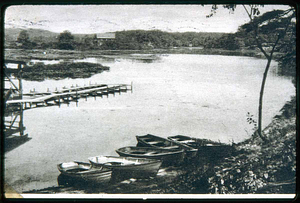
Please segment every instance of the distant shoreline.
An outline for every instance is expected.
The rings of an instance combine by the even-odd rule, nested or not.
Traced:
[[[256,50],[236,50],[214,49],[203,49],[195,47],[185,47],[183,48],[162,49],[140,50],[82,50],[84,51],[78,50],[69,50],[49,49],[45,50],[39,49],[28,50],[26,49],[5,49],[5,59],[24,60],[24,61],[33,60],[49,60],[72,59],[83,59],[87,57],[103,57],[103,55],[109,55],[113,58],[117,55],[143,54],[190,54],[213,55],[238,56],[246,56],[251,57],[264,58],[260,52]],[[156,59],[148,56],[144,59]],[[144,58],[138,57],[139,60]]]

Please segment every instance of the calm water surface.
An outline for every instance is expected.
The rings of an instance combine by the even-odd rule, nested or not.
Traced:
[[[66,105],[26,110],[24,114],[24,124],[31,140],[17,148],[5,154],[5,181],[19,192],[56,186],[59,173],[56,165],[61,162],[66,162],[74,160],[83,161],[88,161],[86,158],[97,155],[117,155],[115,149],[126,146],[136,144],[135,135],[141,135],[149,133],[164,137],[179,134],[200,138],[205,138],[228,143],[241,141],[250,137],[252,126],[246,122],[247,111],[257,117],[259,91],[266,60],[246,57],[207,55],[163,55],[160,60],[147,63],[136,60],[122,59],[106,61],[102,59],[88,58],[84,61],[104,64],[111,67],[110,71],[95,75],[87,79],[48,80],[43,82],[37,82],[23,81],[24,93],[34,88],[38,91],[60,89],[64,86],[81,85],[92,83],[118,84],[123,83],[129,84],[133,81],[133,93],[129,92],[115,96],[81,99],[78,104],[72,103],[68,106]],[[289,78],[276,76],[277,63],[273,61],[266,84],[264,100],[263,125],[266,126],[291,96],[295,94],[295,89]]]

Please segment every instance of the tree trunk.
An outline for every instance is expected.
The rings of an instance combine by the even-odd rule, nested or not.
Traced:
[[[262,131],[262,117],[263,101],[264,89],[267,77],[268,71],[269,70],[272,59],[272,57],[269,57],[268,60],[264,73],[262,82],[261,86],[259,102],[259,107],[258,112],[259,110],[258,121],[258,134],[260,137],[264,142],[268,140],[263,136]]]

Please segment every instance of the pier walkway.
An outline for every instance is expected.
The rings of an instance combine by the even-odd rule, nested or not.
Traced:
[[[14,99],[6,101],[6,108],[16,106],[20,106],[24,109],[37,108],[35,107],[51,106],[56,105],[60,106],[61,103],[68,103],[73,101],[77,102],[81,98],[85,98],[93,96],[94,97],[98,96],[103,97],[104,94],[108,97],[109,93],[114,95],[117,93],[121,94],[121,92],[125,92],[130,91],[132,92],[132,84],[129,85],[127,84],[107,85],[109,84],[95,84],[81,87],[77,87],[65,88],[60,91],[48,92],[35,92],[35,91],[28,93],[23,93],[23,99]]]

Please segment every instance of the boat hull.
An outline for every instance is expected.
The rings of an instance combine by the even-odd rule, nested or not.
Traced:
[[[174,135],[176,136],[172,136],[166,137],[170,140],[181,143],[181,144],[186,145],[195,149],[198,149],[200,146],[200,142],[195,138],[190,137],[181,135]]]
[[[163,161],[163,165],[181,162],[184,160],[184,150],[180,149],[179,150],[175,150],[159,149],[151,147],[141,147],[127,146],[129,147],[124,147],[117,150],[115,151],[121,156],[126,157],[145,158],[162,160]]]
[[[140,178],[155,177],[162,163],[160,160],[149,159],[128,157],[103,156],[95,156],[97,157],[93,157],[89,158],[90,164],[91,162],[93,166],[98,167],[102,167],[107,168],[113,170],[114,175],[115,174],[122,175],[127,177],[136,178]]]
[[[80,179],[86,181],[91,181],[101,183],[109,182],[111,179],[112,174],[112,170],[106,168],[92,167],[92,164],[88,163],[80,162],[69,162],[65,163],[61,163],[57,165],[58,169],[61,173],[62,175],[73,178]]]
[[[157,148],[162,149],[183,149],[185,153],[185,157],[188,158],[193,157],[197,155],[197,149],[195,149],[186,145],[180,144],[182,143],[177,142],[167,139],[153,135],[149,134],[142,136],[136,136],[136,138],[138,142],[137,146],[144,146]]]
[[[192,138],[187,136],[179,135],[175,135],[177,136],[171,136],[167,137],[168,139],[173,141],[181,145],[182,145],[192,148],[189,150],[187,150],[187,157],[195,157],[197,154],[199,146],[200,148],[200,143],[198,142],[196,138]]]

